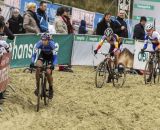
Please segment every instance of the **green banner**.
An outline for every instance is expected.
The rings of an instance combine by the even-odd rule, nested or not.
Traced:
[[[102,36],[97,36],[91,35],[93,36],[87,35],[75,35],[74,38],[75,41],[81,41],[94,42],[99,42],[101,40]]]
[[[127,44],[134,45],[135,44],[135,40],[134,39],[130,39],[124,38],[123,40],[123,44]]]
[[[7,41],[10,45],[12,49],[12,58],[11,67],[20,67],[29,66],[29,65],[31,61],[31,56],[32,56],[35,43],[39,41],[40,39],[40,37],[36,35],[19,35],[18,37],[17,35],[13,41],[9,40]],[[71,62],[72,49],[73,41],[73,35],[53,35],[53,38],[54,42],[59,44],[60,48],[59,47],[58,58],[58,64],[70,64]]]
[[[133,16],[133,19],[136,20],[140,21],[141,17],[142,16]],[[148,22],[153,22],[154,18],[152,17],[146,17]]]
[[[140,4],[134,4],[134,8],[142,9],[153,10],[154,10],[154,6],[152,5]]]

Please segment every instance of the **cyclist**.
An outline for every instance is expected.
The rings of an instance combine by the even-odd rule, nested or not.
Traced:
[[[55,44],[53,40],[51,40],[51,36],[49,34],[45,33],[41,35],[41,40],[36,43],[34,48],[34,52],[32,56],[32,60],[30,66],[31,68],[34,67],[34,64],[37,56],[38,50],[41,50],[38,58],[36,63],[36,67],[37,66],[41,67],[46,61],[48,63],[48,67],[50,67],[50,69],[47,69],[47,77],[49,85],[49,98],[52,99],[53,97],[53,84],[52,71],[54,68],[55,63],[56,65],[56,58],[53,52],[57,48],[58,48]],[[37,86],[39,86],[39,81],[40,77],[39,75],[41,70],[39,69],[41,68],[37,68],[36,71],[36,87],[35,94],[37,97],[38,93]]]
[[[102,37],[102,38],[97,47],[95,51],[94,49],[94,54],[97,54],[98,50],[100,49],[106,39],[107,43],[111,44],[110,45],[109,54],[110,52],[111,56],[115,56],[116,60],[116,64],[119,57],[121,50],[122,47],[121,40],[117,34],[114,34],[112,29],[111,28],[107,28],[105,31],[103,36]]]
[[[102,38],[97,47],[95,51],[94,49],[94,54],[97,54],[98,51],[102,46],[105,40],[110,44],[110,47],[109,52],[111,56],[115,56],[115,62],[116,62],[115,64],[119,63],[117,62],[120,54],[121,53],[122,45],[121,40],[118,35],[114,34],[112,29],[111,28],[107,28],[105,31],[103,36],[102,37]],[[111,82],[111,77],[109,74],[108,79],[107,83],[108,81],[108,83]]]
[[[0,22],[0,57],[3,56],[4,53],[7,53],[11,51],[11,49],[8,43],[4,40],[2,36],[5,35],[3,33],[5,25],[5,23],[1,21]]]
[[[160,49],[160,35],[154,28],[153,24],[152,23],[148,23],[145,27],[146,33],[144,44],[143,50],[142,48],[141,50],[142,54],[146,48],[147,50],[147,48],[149,41],[152,43],[152,47],[154,51],[159,51]],[[150,80],[151,82],[152,72],[147,80],[147,82],[150,82]],[[150,70],[152,66],[149,66],[149,68]]]

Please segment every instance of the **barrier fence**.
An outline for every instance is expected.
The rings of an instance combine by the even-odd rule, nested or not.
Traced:
[[[83,65],[87,65],[91,66],[96,65],[101,61],[105,58],[104,57],[99,55],[95,56],[94,57],[93,51],[96,47],[101,38],[101,36],[86,35],[58,35],[58,34],[52,36],[55,43],[58,43],[60,47],[59,49],[58,56],[58,64],[62,64]],[[14,40],[7,40],[7,41],[10,45],[12,49],[12,56],[11,67],[22,67],[29,66],[31,59],[32,53],[33,55],[34,44],[39,41],[40,37],[41,36],[31,34],[27,35],[23,34],[25,35],[16,35]],[[140,52],[141,48],[143,48],[143,41],[136,41],[132,39],[123,39],[123,45],[122,43],[123,48],[127,48],[130,52],[134,54],[134,65],[133,67],[137,69],[143,69],[144,67],[145,62],[147,59],[147,57],[142,56]],[[100,50],[107,53],[109,49],[110,46],[106,41]],[[151,50],[151,45],[148,46],[149,50]]]

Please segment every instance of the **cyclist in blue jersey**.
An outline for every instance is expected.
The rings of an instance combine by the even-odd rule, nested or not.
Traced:
[[[48,68],[49,67],[51,68],[47,70],[47,77],[49,85],[49,97],[50,99],[53,98],[53,85],[52,70],[54,69],[54,65],[56,64],[57,59],[56,54],[55,56],[53,52],[59,47],[53,42],[55,41],[51,40],[51,36],[48,34],[44,33],[43,35],[42,33],[41,40],[36,43],[34,48],[34,52],[32,56],[32,60],[30,66],[31,68],[34,67],[35,60],[36,61],[36,66],[42,67],[45,62],[49,63],[48,64]],[[37,68],[36,71],[36,86],[40,86],[39,85],[40,76],[39,78],[40,68]],[[38,53],[38,50],[40,50],[40,53],[38,57],[37,62],[36,59]],[[37,88],[36,87],[35,94],[36,96],[38,92]]]

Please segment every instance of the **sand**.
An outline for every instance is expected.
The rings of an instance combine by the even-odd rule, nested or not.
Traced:
[[[8,94],[7,98],[1,106],[4,110],[0,114],[0,130],[160,130],[160,85],[144,85],[143,78],[142,76],[133,76],[127,75],[127,80],[124,86],[118,89],[113,87],[112,84],[107,84],[102,88],[96,88],[94,82],[95,73],[93,68],[85,67],[73,67],[74,73],[61,72],[55,71],[53,75],[54,77],[54,86],[55,94],[53,99],[48,106],[44,106],[43,102],[41,102],[40,111],[36,113],[36,98],[34,94],[35,82],[34,74],[27,73],[23,73],[23,69],[12,69],[10,73],[11,79],[11,84],[16,91],[15,94],[10,88]]]

